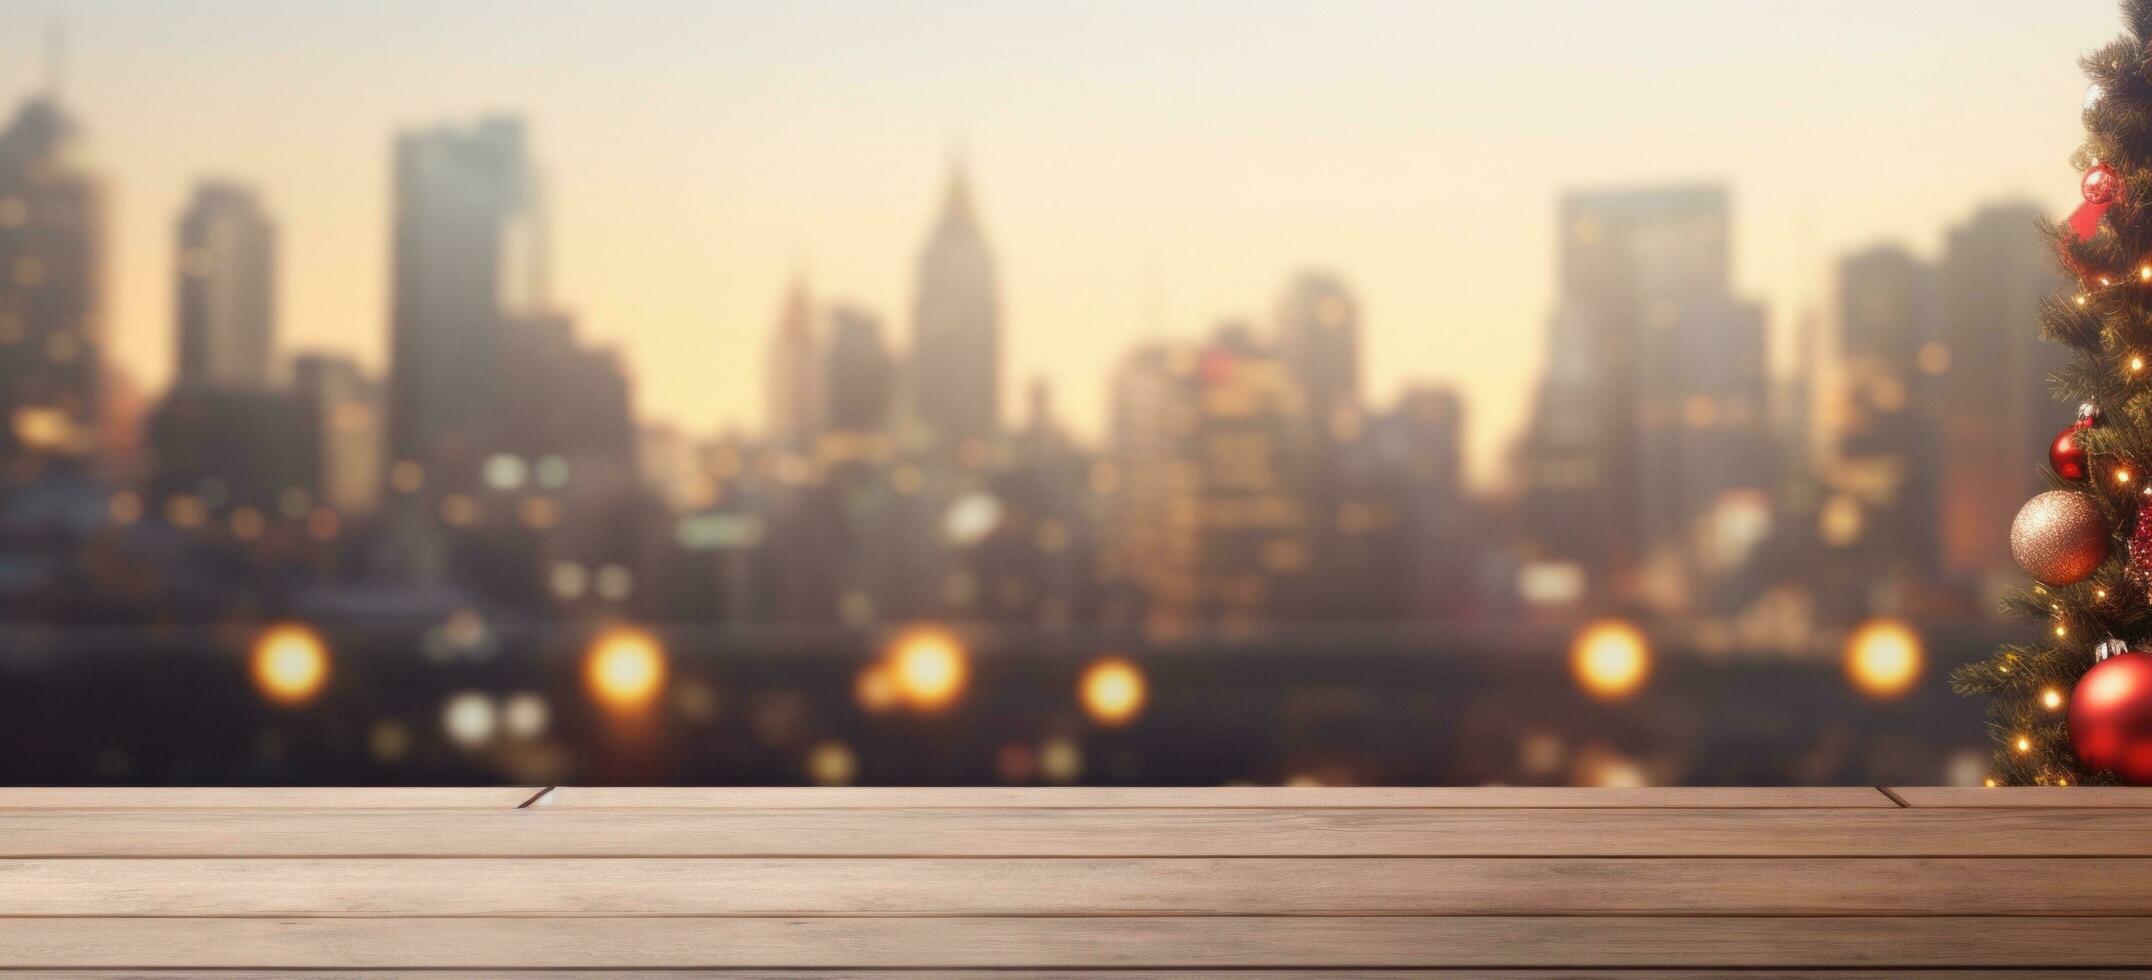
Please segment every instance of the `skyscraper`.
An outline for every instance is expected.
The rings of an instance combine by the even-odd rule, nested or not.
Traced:
[[[1931,363],[1939,367],[1937,409],[1941,433],[1942,562],[1948,571],[1975,576],[2011,570],[2004,532],[2024,500],[2042,488],[2037,465],[2050,438],[2074,417],[2072,406],[2054,400],[2045,378],[2068,361],[2068,349],[2038,337],[2038,301],[2063,285],[2051,249],[2038,233],[2039,209],[2033,205],[2012,203],[1984,207],[1948,234],[1938,275],[1941,348],[1931,352]]]
[[[1149,627],[1168,633],[1202,625],[1247,629],[1297,608],[1294,591],[1309,572],[1308,515],[1294,485],[1296,430],[1306,413],[1305,399],[1277,351],[1259,342],[1245,325],[1228,324],[1200,348],[1146,347],[1131,354],[1115,373],[1112,408],[1113,451],[1120,485],[1113,498],[1108,559],[1114,575],[1134,588]]]
[[[381,477],[382,431],[380,384],[364,375],[357,362],[345,355],[307,354],[294,361],[294,388],[309,420],[315,450],[316,500],[342,514],[362,514],[372,509],[379,497]]]
[[[773,442],[795,450],[808,450],[821,430],[826,407],[823,381],[825,367],[815,327],[815,312],[804,280],[795,280],[785,299],[769,346],[766,373],[766,430]]]
[[[1768,525],[1766,500],[1772,458],[1765,421],[1766,382],[1763,311],[1731,295],[1728,204],[1722,187],[1701,186],[1569,194],[1560,203],[1559,303],[1550,322],[1547,361],[1527,435],[1519,446],[1526,521],[1536,534],[1538,559],[1575,563],[1600,597],[1651,595],[1677,604],[1689,601],[1699,568],[1739,561]]]
[[[488,440],[489,415],[504,381],[499,369],[504,316],[542,301],[543,245],[524,127],[518,119],[494,116],[468,128],[442,127],[402,134],[396,143],[395,164],[389,448],[395,465],[416,464],[428,488],[453,490],[471,486]]]
[[[828,349],[826,353],[825,388],[827,410],[826,425],[832,431],[863,435],[883,432],[888,426],[896,382],[896,364],[884,341],[879,318],[858,307],[839,304],[829,311]]]
[[[967,440],[990,440],[1000,433],[1001,322],[994,263],[978,221],[967,177],[960,165],[952,170],[943,206],[919,263],[912,338],[913,366],[910,391],[913,417],[941,444],[952,448]]]
[[[1827,546],[1854,550],[1874,560],[1871,576],[1890,571],[1918,576],[1931,574],[1938,556],[1937,467],[1939,460],[1935,372],[1946,367],[1938,334],[1934,269],[1897,245],[1883,245],[1848,256],[1839,264],[1838,343],[1841,371],[1834,401],[1837,424],[1833,457],[1824,474],[1832,491],[1819,515],[1819,530]]]
[[[1324,273],[1306,272],[1292,280],[1277,304],[1276,323],[1280,352],[1285,364],[1304,391],[1312,415],[1324,430],[1347,430],[1354,427],[1361,408],[1361,329],[1357,302],[1336,277]]]
[[[102,188],[80,161],[78,127],[49,94],[27,100],[0,136],[0,484],[30,478],[54,461],[80,459],[95,447],[103,343],[105,218]]]
[[[1365,423],[1361,394],[1361,328],[1357,303],[1338,278],[1319,272],[1303,272],[1291,281],[1276,304],[1275,325],[1279,357],[1303,395],[1304,411],[1296,427],[1293,466],[1286,475],[1307,510],[1314,573],[1302,595],[1304,611],[1321,618],[1362,614],[1366,595],[1356,574],[1365,564],[1364,550],[1348,539],[1365,536],[1357,517],[1366,509],[1353,500],[1355,489],[1348,453],[1362,437]]]
[[[276,323],[275,294],[276,230],[251,189],[221,180],[200,183],[178,227],[177,313],[178,317],[176,383],[183,387],[256,390],[271,387]]]

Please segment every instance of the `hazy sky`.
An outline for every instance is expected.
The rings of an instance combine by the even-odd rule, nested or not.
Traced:
[[[1369,378],[1379,399],[1418,379],[1458,383],[1470,398],[1474,463],[1483,482],[1524,416],[1550,298],[1553,197],[1566,187],[1712,178],[1733,186],[1739,288],[1768,301],[1781,363],[1799,311],[1821,308],[1833,255],[1887,237],[1932,255],[1941,231],[1981,201],[2017,194],[2059,213],[2075,202],[2081,53],[2117,33],[2111,0],[1791,0],[1349,3],[515,3],[0,0],[0,98],[10,102],[38,86],[45,23],[64,13],[69,38],[65,90],[115,195],[113,325],[118,356],[144,382],[161,387],[171,359],[173,225],[194,179],[230,175],[260,186],[282,226],[285,349],[340,348],[379,366],[385,352],[390,138],[395,129],[507,110],[527,115],[552,186],[556,298],[582,314],[586,334],[625,349],[643,414],[699,431],[759,422],[761,353],[788,277],[804,268],[816,293],[879,309],[899,342],[908,332],[912,271],[955,142],[963,143],[1003,278],[1012,395],[1034,373],[1050,374],[1069,421],[1095,431],[1114,358],[1141,338],[1197,335],[1223,316],[1264,316],[1289,272],[1306,265],[1335,269],[1363,299]]]

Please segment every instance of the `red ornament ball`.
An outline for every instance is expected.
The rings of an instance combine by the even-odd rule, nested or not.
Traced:
[[[2085,172],[2081,184],[2081,191],[2086,202],[2095,205],[2111,205],[2121,198],[2122,182],[2118,173],[2105,163],[2094,165]]]
[[[2080,678],[2068,705],[2067,724],[2072,747],[2079,761],[2088,769],[2110,772],[2130,785],[2152,785],[2152,654],[2132,652],[2109,657],[2097,663]]]
[[[2086,422],[2080,421],[2065,427],[2052,441],[2049,452],[2050,465],[2054,472],[2063,479],[2075,482],[2082,482],[2088,477],[2089,471],[2087,452],[2079,438],[2080,434],[2091,426]]]

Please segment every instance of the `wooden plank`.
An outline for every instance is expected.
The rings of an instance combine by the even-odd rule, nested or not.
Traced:
[[[815,808],[877,809],[892,808],[1360,808],[1364,807],[1571,808],[1892,808],[1897,805],[1875,787],[1767,788],[1672,787],[1650,788],[1485,787],[1275,787],[1241,786],[1178,788],[1002,787],[966,788],[849,787],[599,787],[561,786],[536,804],[554,808],[593,807],[766,809]]]
[[[232,808],[252,810],[282,808],[380,809],[401,808],[446,808],[513,809],[535,795],[540,787],[251,787],[229,788],[185,787],[84,787],[78,788],[0,787],[0,809],[181,809]]]
[[[1891,791],[1897,794],[1911,807],[2034,808],[2135,808],[2152,809],[2152,787],[1892,787]]]
[[[154,958],[161,968],[712,968],[1056,968],[1477,967],[1901,967],[1960,966],[2066,968],[2152,966],[2152,919],[2133,917],[1941,917],[1919,918],[1391,917],[1303,918],[887,918],[845,919],[575,918],[12,918],[0,919],[0,960],[17,968],[128,968]]]
[[[1596,978],[1644,979],[1635,969],[1585,970],[1442,969],[1320,970],[1266,969],[1255,975],[1265,980],[1592,980]],[[0,977],[12,980],[34,976],[56,980],[258,980],[289,977],[287,973],[267,970],[124,970],[17,971],[0,966]],[[1919,980],[2143,980],[2145,972],[2116,970],[1943,970],[1922,970]],[[1024,980],[1222,980],[1233,975],[1215,970],[1047,970],[1024,972]],[[1817,971],[1652,969],[1647,976],[1655,980],[1805,980],[1818,976]],[[686,980],[690,978],[774,980],[767,970],[704,969],[607,971],[606,976],[620,980]],[[546,970],[431,970],[424,975],[429,980],[562,980],[561,972]],[[904,980],[918,975],[912,971],[854,970],[817,970],[813,980]],[[408,976],[400,970],[309,970],[306,980],[376,980]],[[1012,980],[1008,970],[935,970],[935,980]],[[1832,970],[1823,975],[1832,980],[1905,980],[1902,971]]]
[[[288,810],[0,811],[0,857],[368,856],[997,857],[1423,856],[1537,857],[1632,856],[1703,857],[2152,856],[2152,812],[2126,810],[1978,809],[1711,810],[1251,809],[713,810],[535,809],[494,811]]]
[[[0,908],[22,916],[409,916],[601,915],[723,916],[1504,915],[2048,915],[2152,914],[2151,859],[649,859],[84,859],[11,861],[0,865]]]

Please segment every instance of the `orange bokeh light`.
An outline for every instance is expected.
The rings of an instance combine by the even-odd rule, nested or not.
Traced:
[[[264,631],[255,641],[250,658],[250,669],[255,685],[269,701],[287,707],[296,707],[312,701],[326,685],[330,667],[328,649],[320,636],[308,627],[298,624],[279,624]]]
[[[640,711],[652,703],[664,685],[669,670],[664,651],[655,638],[640,629],[618,628],[602,633],[592,644],[585,660],[584,671],[586,684],[599,702],[608,709],[625,712]]]
[[[1635,694],[1648,678],[1651,667],[1651,655],[1648,641],[1635,626],[1619,620],[1602,620],[1588,625],[1576,635],[1571,648],[1571,670],[1578,684],[1588,693],[1603,700],[1622,700]]]

